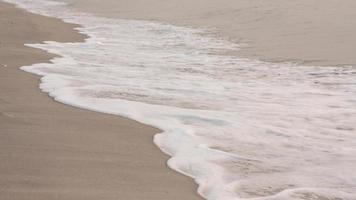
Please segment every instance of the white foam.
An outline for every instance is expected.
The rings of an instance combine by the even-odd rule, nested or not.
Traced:
[[[223,55],[223,52],[239,48],[236,44],[204,35],[202,30],[144,21],[108,19],[74,11],[59,2],[44,0],[7,0],[33,12],[60,18],[65,21],[83,25],[79,31],[90,36],[85,43],[64,43],[50,42],[28,45],[63,56],[52,60],[52,64],[45,63],[26,66],[21,69],[42,76],[40,88],[58,101],[75,106],[101,112],[124,116],[161,129],[165,132],[156,135],[154,141],[163,151],[172,157],[168,162],[170,167],[195,179],[199,186],[199,194],[210,200],[251,199],[306,199],[329,198],[356,199],[356,134],[356,69],[352,67],[305,67],[290,63],[275,64]]]

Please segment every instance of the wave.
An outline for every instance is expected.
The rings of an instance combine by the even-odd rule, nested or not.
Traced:
[[[56,100],[63,103],[100,112],[123,116],[160,128],[163,132],[156,135],[154,141],[163,151],[171,156],[168,163],[171,168],[195,179],[199,186],[198,193],[209,200],[250,199],[356,199],[356,173],[354,169],[356,150],[356,68],[351,66],[337,67],[300,66],[294,63],[271,63],[236,57],[226,52],[238,50],[238,45],[222,39],[210,36],[209,31],[177,26],[150,21],[124,20],[99,17],[73,10],[63,2],[46,0],[6,0],[34,13],[60,18],[67,22],[80,24],[78,31],[89,36],[84,43],[61,43],[50,41],[39,44],[26,44],[62,56],[52,59],[52,63],[42,63],[22,67],[23,70],[42,76],[40,88]]]

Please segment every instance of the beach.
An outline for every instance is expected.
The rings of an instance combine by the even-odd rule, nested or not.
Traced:
[[[156,199],[183,199],[232,200],[241,199],[286,200],[333,199],[356,200],[355,182],[356,124],[356,58],[354,54],[356,39],[353,35],[356,25],[354,18],[356,7],[355,1],[312,0],[289,1],[277,0],[165,0],[104,0],[4,0],[0,5],[0,197],[5,200],[92,199]]]
[[[81,42],[86,37],[73,31],[76,25],[64,23],[60,20],[27,13],[7,3],[0,2],[0,94],[0,147],[1,151],[0,178],[0,200],[18,200],[23,199],[30,200],[69,199],[73,200],[86,199],[200,199],[195,191],[196,187],[192,180],[169,169],[165,165],[167,158],[152,142],[153,135],[159,130],[127,119],[93,112],[72,107],[56,102],[38,89],[39,77],[20,70],[20,66],[27,65],[38,62],[47,62],[55,56],[40,50],[24,46],[25,43],[39,43],[46,40],[65,42]]]

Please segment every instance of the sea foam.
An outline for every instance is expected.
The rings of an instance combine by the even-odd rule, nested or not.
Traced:
[[[84,43],[61,43],[50,41],[39,44],[27,44],[61,56],[53,59],[51,63],[42,63],[22,67],[23,70],[42,76],[40,88],[56,100],[63,103],[100,112],[124,116],[160,128],[163,132],[156,135],[154,141],[163,151],[171,156],[168,164],[171,168],[195,179],[199,186],[199,194],[210,200],[251,199],[356,199],[356,101],[356,68],[351,66],[335,67],[302,66],[292,63],[271,63],[248,59],[239,58],[226,52],[238,49],[238,45],[225,40],[209,36],[209,31],[147,21],[109,19],[75,11],[62,2],[46,0],[6,0],[35,13],[60,18],[67,22],[80,24],[78,31],[89,36]]]

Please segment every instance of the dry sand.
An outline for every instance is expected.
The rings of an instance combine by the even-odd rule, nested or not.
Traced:
[[[18,70],[19,66],[40,62],[45,62],[53,56],[39,50],[22,46],[26,43],[37,43],[44,40],[67,41],[80,41],[84,38],[71,29],[74,25],[66,24],[58,20],[28,13],[5,3],[0,3],[0,163],[0,200],[49,200],[53,199],[64,200],[109,200],[113,199],[138,200],[183,200],[192,200],[201,198],[195,193],[196,187],[192,180],[164,167],[168,156],[163,155],[158,148],[153,145],[152,137],[158,130],[127,119],[117,117],[74,108],[55,102],[44,93],[38,90],[39,77]]]
[[[356,45],[356,1],[351,0],[226,0],[102,0],[69,0],[75,8],[105,16],[132,19],[156,20],[181,25],[216,28],[220,36],[245,44],[244,48],[237,54],[244,57],[249,57],[272,61],[294,61],[314,65],[356,65],[355,49]]]

